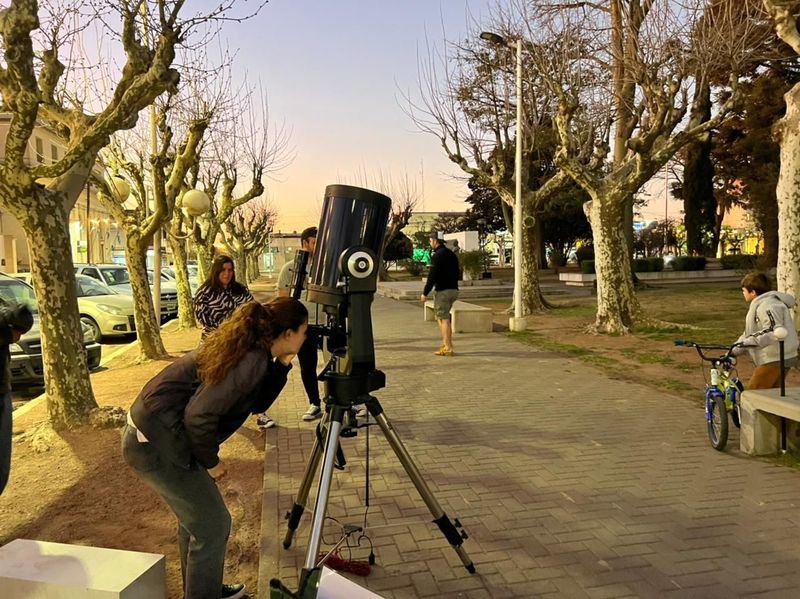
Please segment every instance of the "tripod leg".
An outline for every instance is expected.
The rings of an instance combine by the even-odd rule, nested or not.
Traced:
[[[332,411],[323,459],[323,466],[320,474],[317,494],[314,508],[312,528],[310,534],[304,569],[310,571],[315,567],[321,541],[334,465],[345,409],[339,406],[335,406]]]
[[[462,536],[456,528],[460,525],[456,519],[456,525],[451,521],[433,495],[407,450],[383,412],[381,407],[376,399],[372,398],[366,402],[371,413],[375,418],[385,437],[400,461],[406,472],[433,516],[436,523],[448,542],[452,545],[468,572],[475,573],[475,567],[462,545],[466,535]]]
[[[314,445],[310,456],[293,506],[291,512],[287,513],[288,526],[283,543],[283,548],[288,549],[291,545],[294,534],[304,511],[310,489],[322,455],[322,449],[319,439],[315,439]]]

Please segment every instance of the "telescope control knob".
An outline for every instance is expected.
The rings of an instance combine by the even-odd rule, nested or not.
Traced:
[[[357,250],[345,256],[344,267],[342,270],[348,275],[354,278],[361,279],[367,278],[373,274],[375,266],[374,256],[369,252],[362,250]]]

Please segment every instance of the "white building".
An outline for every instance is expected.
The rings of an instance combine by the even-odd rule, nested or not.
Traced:
[[[124,262],[124,232],[97,198],[94,190],[87,183],[87,188],[78,199],[70,214],[69,225],[73,262]],[[10,273],[30,271],[30,254],[25,234],[21,226],[14,217],[0,209],[0,272]],[[64,142],[52,131],[43,125],[36,128],[25,151],[26,164],[54,163],[65,154]],[[10,115],[0,113],[0,161],[4,160],[5,142],[11,119]]]

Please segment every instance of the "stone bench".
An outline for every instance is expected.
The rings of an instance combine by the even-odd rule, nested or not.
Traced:
[[[0,596],[4,599],[17,599],[33,597],[52,599],[164,599],[166,592],[165,557],[161,555],[23,539],[16,539],[0,548]]]
[[[459,300],[455,300],[450,312],[452,319],[452,328],[454,333],[485,332],[492,332],[493,318],[492,310],[486,307],[480,306]],[[435,321],[434,304],[434,300],[427,300],[424,304],[424,321]]]
[[[741,451],[749,455],[771,455],[781,452],[781,420],[786,419],[787,449],[797,449],[800,445],[800,388],[786,389],[786,395],[781,398],[779,389],[769,389],[745,391],[741,397],[740,411],[741,419],[740,446]]]

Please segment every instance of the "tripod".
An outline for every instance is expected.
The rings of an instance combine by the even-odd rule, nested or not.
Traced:
[[[309,584],[315,570],[326,512],[336,454],[345,416],[354,405],[365,404],[369,412],[375,419],[383,434],[428,508],[441,532],[457,553],[468,572],[475,573],[475,567],[462,545],[467,536],[458,520],[451,521],[435,498],[396,432],[387,418],[379,401],[369,394],[368,390],[382,387],[385,378],[382,372],[376,370],[367,375],[356,376],[328,373],[324,375],[328,390],[325,400],[328,410],[322,424],[328,423],[328,431],[324,449],[318,437],[313,446],[292,510],[287,514],[288,526],[283,543],[284,548],[289,548],[305,507],[312,482],[321,461],[323,465],[319,480],[313,515],[313,522],[300,583],[301,590]]]

